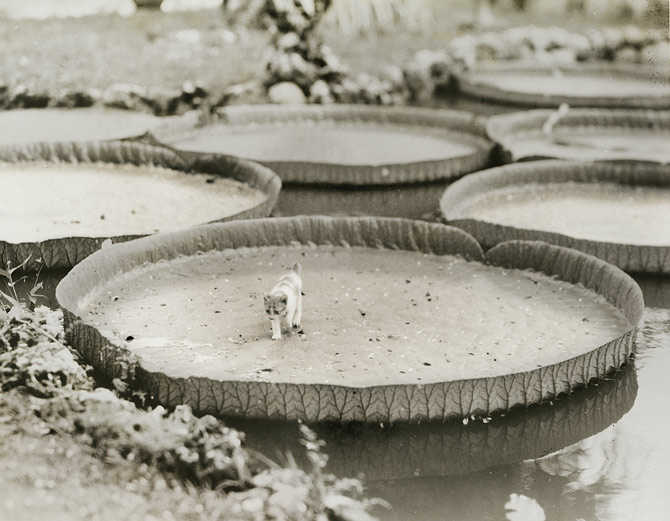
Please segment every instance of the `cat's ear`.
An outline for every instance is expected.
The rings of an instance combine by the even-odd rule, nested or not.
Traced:
[[[267,293],[263,293],[263,295],[264,303],[268,303],[270,299],[270,295]]]

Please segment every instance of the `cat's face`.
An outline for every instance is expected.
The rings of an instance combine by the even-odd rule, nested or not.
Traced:
[[[266,312],[270,319],[278,318],[282,316],[286,313],[287,301],[286,295],[278,295],[264,294],[264,303]]]

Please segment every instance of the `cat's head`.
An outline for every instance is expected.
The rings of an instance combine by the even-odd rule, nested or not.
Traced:
[[[287,301],[287,296],[282,294],[283,295],[264,294],[264,300],[265,310],[268,315],[270,319],[278,318],[282,316],[286,313]]]

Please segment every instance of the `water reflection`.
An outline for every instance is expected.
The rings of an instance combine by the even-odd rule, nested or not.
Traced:
[[[357,423],[348,425],[320,424],[312,426],[319,436],[326,441],[326,451],[329,456],[328,470],[342,477],[363,473],[368,481],[468,474],[494,466],[543,456],[599,432],[619,420],[633,405],[637,391],[637,380],[634,368],[628,367],[613,378],[597,387],[589,387],[550,404],[515,410],[486,424],[480,421],[464,425],[459,422],[412,425],[398,423],[384,426]],[[298,442],[297,423],[233,418],[227,418],[226,423],[247,433],[247,441],[251,447],[270,455],[290,451],[300,463],[303,450]]]
[[[666,413],[667,374],[670,367],[670,311],[648,309],[638,338],[639,350],[637,362],[640,380],[639,403],[619,422],[600,434],[569,447],[537,462],[538,468],[551,475],[566,477],[568,481],[564,488],[564,494],[570,494],[579,491],[591,491],[594,495],[596,515],[601,519],[621,521],[635,519],[647,520],[666,519],[670,504],[669,490],[670,444],[667,439],[667,434],[670,430],[670,420]]]
[[[647,309],[638,340],[638,355],[632,372],[636,372],[639,384],[635,405],[618,422],[599,433],[545,457],[492,468],[465,476],[424,479],[407,479],[371,482],[368,493],[389,500],[393,506],[393,512],[377,512],[383,520],[460,520],[504,519],[502,506],[510,493],[521,493],[537,500],[544,509],[549,520],[563,521],[590,520],[615,521],[664,521],[670,508],[669,484],[670,444],[667,438],[670,425],[666,415],[667,374],[670,370],[670,310]]]
[[[670,276],[647,274],[631,274],[642,290],[646,307],[657,308],[670,309]]]
[[[67,274],[68,270],[46,270],[39,273],[24,273],[14,272],[13,279],[18,282],[14,286],[21,301],[28,302],[27,296],[38,280],[43,286],[38,293],[43,296],[37,299],[37,305],[43,305],[55,309],[59,307],[55,295],[56,288],[61,279]],[[11,294],[7,279],[0,277],[0,291]]]

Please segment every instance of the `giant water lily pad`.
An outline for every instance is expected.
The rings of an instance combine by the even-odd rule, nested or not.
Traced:
[[[578,107],[670,109],[670,83],[666,74],[640,66],[624,66],[605,63],[574,66],[552,66],[522,62],[482,66],[463,75],[459,81],[460,89],[464,94],[486,100],[501,102],[527,107],[555,107],[563,103]]]
[[[135,143],[118,141],[83,144],[37,144],[0,148],[0,252],[0,266],[10,262],[16,265],[31,257],[29,267],[68,268],[99,248],[103,240],[110,238],[116,242],[161,231],[166,231],[209,222],[239,218],[268,216],[276,201],[281,183],[276,175],[264,167],[245,161],[222,157],[201,162],[196,172],[172,150]]]
[[[596,255],[630,272],[670,273],[670,166],[653,163],[539,161],[508,165],[474,174],[449,186],[440,201],[443,214],[448,222],[471,232],[486,248],[511,239],[541,240],[578,249]]]
[[[407,108],[388,108],[357,106],[229,106],[220,112],[217,120],[200,126],[195,116],[190,124],[177,122],[165,125],[153,132],[157,139],[180,150],[235,155],[260,162],[272,168],[286,182],[338,185],[385,185],[401,183],[413,183],[455,178],[488,165],[492,145],[485,137],[479,118],[465,112]]]
[[[507,243],[489,252],[485,260],[475,239],[453,227],[399,219],[303,217],[218,224],[140,239],[101,250],[76,267],[57,287],[57,299],[65,311],[70,341],[92,364],[113,377],[119,369],[116,358],[136,354],[142,367],[136,384],[165,406],[187,403],[201,413],[312,420],[413,421],[493,412],[545,400],[619,368],[630,356],[635,327],[643,309],[640,288],[619,269],[579,252],[540,243]],[[262,296],[294,260],[303,264],[304,313],[301,330],[286,331],[282,341],[272,341]]]
[[[174,121],[173,117],[167,119],[148,114],[132,112],[124,109],[95,108],[61,109],[21,109],[0,112],[0,145],[5,145],[47,142],[93,141],[123,139],[137,137],[168,121]]]
[[[509,161],[543,158],[554,158],[578,160],[637,160],[670,163],[670,111],[646,111],[591,109],[570,109],[562,116],[551,110],[538,110],[501,115],[490,118],[487,123],[487,131],[490,138],[502,145]],[[552,127],[551,122],[556,118],[556,122]]]

